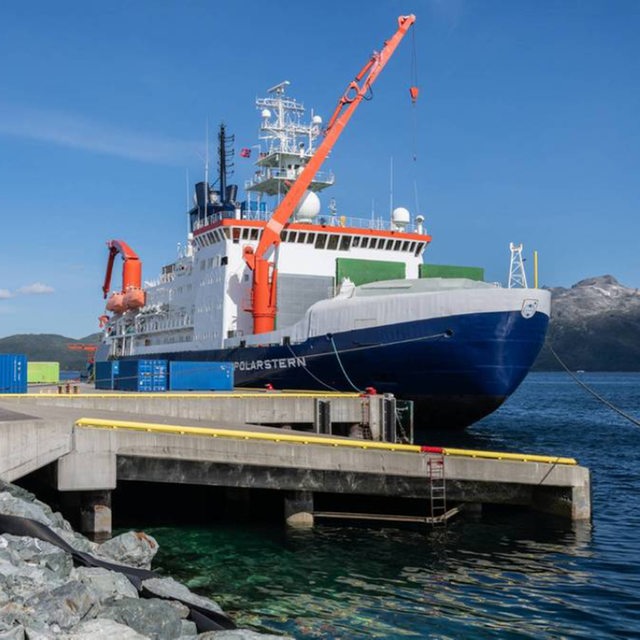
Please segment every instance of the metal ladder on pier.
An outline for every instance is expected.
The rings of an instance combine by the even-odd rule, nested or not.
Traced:
[[[446,496],[446,480],[445,475],[444,454],[436,455],[430,454],[427,461],[430,491],[430,516],[428,520],[431,524],[444,525],[451,514],[447,511]]]

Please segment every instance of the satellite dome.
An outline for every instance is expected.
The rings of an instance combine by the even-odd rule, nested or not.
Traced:
[[[318,115],[314,115],[312,119],[312,123],[318,125],[322,124],[322,117]]]
[[[311,222],[315,216],[317,216],[320,211],[321,206],[319,197],[314,192],[307,190],[304,195],[295,211],[295,220],[303,222]]]
[[[410,213],[405,207],[399,207],[394,209],[392,213],[392,222],[394,226],[398,229],[403,229],[409,224],[410,220]]]
[[[271,117],[271,113],[269,109],[265,108],[266,109],[263,109],[261,113],[261,117],[264,119],[267,119]]]

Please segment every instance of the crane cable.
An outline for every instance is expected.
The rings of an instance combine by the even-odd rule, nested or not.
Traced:
[[[412,33],[412,48],[410,74],[410,94],[412,105],[412,139],[413,147],[412,151],[413,161],[415,162],[417,158],[417,150],[416,146],[417,136],[417,111],[416,106],[419,93],[418,77],[417,72],[417,55],[415,31],[415,24]]]
[[[417,65],[416,29],[414,24],[412,31],[412,46],[410,76],[410,95],[412,103],[411,107],[412,115],[412,128],[411,132],[412,142],[413,177],[414,187],[415,207],[416,214],[420,214],[417,179],[417,153],[418,125],[417,100],[419,92]]]

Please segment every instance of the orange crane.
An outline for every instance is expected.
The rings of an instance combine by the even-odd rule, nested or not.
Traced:
[[[135,252],[123,240],[112,240],[107,243],[109,254],[104,283],[102,288],[105,300],[110,290],[113,267],[116,255],[120,253],[123,259],[122,282],[122,290],[111,295],[106,306],[107,310],[117,313],[122,313],[127,310],[141,308],[145,303],[145,294],[141,287],[142,269],[142,264]]]
[[[279,246],[281,230],[293,214],[303,195],[358,106],[370,90],[374,82],[415,20],[415,15],[398,17],[398,28],[394,35],[384,43],[382,50],[374,53],[346,89],[326,127],[323,140],[316,151],[293,184],[263,229],[259,243],[255,250],[250,245],[243,248],[243,258],[253,273],[251,297],[251,311],[253,319],[253,333],[258,334],[273,331],[275,323],[277,294],[277,267],[274,261],[269,261],[265,256],[270,249]],[[412,100],[418,97],[417,87],[411,87]]]
[[[66,345],[69,350],[76,351],[83,351],[87,352],[87,359],[89,363],[92,363],[94,358],[95,353],[97,350],[98,346],[97,344],[83,343],[69,343]]]

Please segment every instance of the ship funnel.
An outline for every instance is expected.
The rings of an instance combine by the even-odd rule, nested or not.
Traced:
[[[226,187],[225,200],[226,203],[232,202],[232,203],[236,201],[238,188],[236,184],[231,184]]]
[[[204,182],[198,182],[195,186],[196,205],[200,208],[205,208],[206,206],[208,195],[208,185]]]

